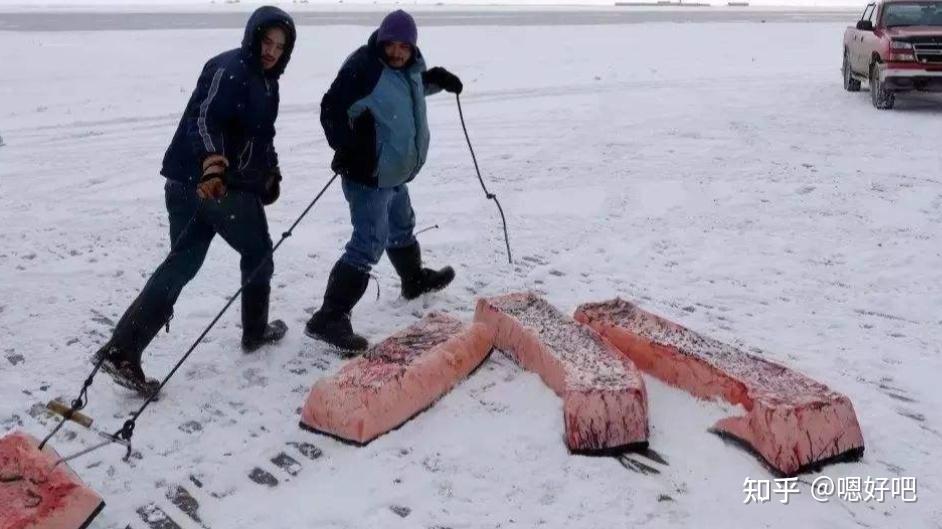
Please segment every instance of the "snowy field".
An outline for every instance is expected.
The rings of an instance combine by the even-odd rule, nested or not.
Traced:
[[[731,22],[844,22],[859,18],[860,10],[856,8],[771,8],[761,7],[739,8],[664,7],[562,6],[503,6],[471,7],[459,5],[437,6],[417,5],[408,7],[421,27],[454,26],[544,26],[623,25],[659,22],[686,23]],[[247,17],[258,5],[247,4],[215,5],[208,9],[201,5],[145,6],[117,6],[73,5],[52,7],[4,6],[0,0],[0,31],[76,31],[172,29],[243,28]],[[304,4],[290,9],[298,26],[367,26],[375,29],[393,6]]]
[[[146,528],[137,510],[154,503],[186,529],[201,526],[175,510],[166,495],[181,484],[199,500],[203,528],[401,528],[942,527],[942,395],[938,384],[942,365],[942,98],[923,95],[901,97],[894,112],[874,111],[867,93],[845,94],[839,82],[841,23],[646,24],[625,26],[447,27],[420,28],[420,43],[430,65],[446,65],[465,79],[464,110],[486,179],[506,207],[516,265],[507,265],[496,210],[482,195],[460,128],[454,98],[441,94],[428,101],[433,141],[427,167],[411,187],[420,228],[439,226],[420,235],[428,264],[456,266],[458,278],[447,291],[412,303],[398,298],[398,280],[386,260],[376,269],[382,296],[371,290],[353,313],[355,327],[375,341],[437,309],[469,319],[477,296],[535,289],[567,313],[583,302],[621,296],[719,339],[754,349],[851,396],[868,445],[863,460],[804,476],[791,503],[743,504],[745,478],[773,478],[755,458],[705,431],[719,418],[738,412],[731,406],[697,401],[648,377],[652,447],[667,459],[650,474],[631,471],[614,458],[571,457],[564,448],[561,402],[536,376],[522,371],[499,353],[428,412],[362,449],[299,430],[297,413],[313,381],[339,368],[339,358],[301,333],[350,229],[340,186],[333,187],[277,255],[271,315],[286,319],[291,331],[283,343],[247,357],[240,352],[238,310],[229,312],[137,425],[134,458],[125,464],[120,447],[103,448],[72,465],[109,504],[92,528]],[[169,248],[159,163],[204,60],[240,42],[241,30],[211,29],[132,32],[0,32],[0,368],[0,433],[18,427],[42,437],[51,424],[33,407],[57,396],[75,396],[95,350]],[[277,142],[285,178],[281,200],[268,210],[275,239],[329,178],[330,153],[317,120],[317,104],[343,59],[370,34],[364,26],[301,27],[298,46],[283,82]],[[238,285],[237,256],[217,240],[201,273],[182,294],[169,334],[161,333],[144,358],[147,373],[163,376]],[[808,485],[817,477],[917,478],[919,502],[815,502]],[[88,410],[102,429],[113,432],[141,402],[103,377],[92,388]],[[95,443],[92,433],[70,425],[54,442],[62,453]],[[269,461],[284,451],[302,464],[294,477]],[[257,466],[280,479],[271,489],[247,477]],[[312,461],[286,443],[311,442],[323,453]]]

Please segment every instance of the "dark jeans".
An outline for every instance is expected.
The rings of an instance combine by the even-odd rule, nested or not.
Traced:
[[[213,239],[217,233],[241,255],[240,265],[244,289],[243,296],[268,297],[274,265],[268,257],[272,247],[266,216],[260,199],[255,194],[231,190],[220,200],[199,200],[193,186],[168,179],[165,186],[166,204],[169,215],[171,249],[169,254],[149,279],[141,292],[124,314],[116,328],[111,342],[132,359],[140,362],[143,351],[173,314],[173,307],[183,288],[199,271]],[[249,275],[261,264],[261,269],[248,284]]]
[[[345,178],[342,182],[343,192],[349,206],[353,232],[341,260],[365,272],[369,272],[382,256],[387,248],[400,248],[409,246],[415,242],[414,232],[415,218],[407,186],[405,184],[390,188],[374,188],[363,185]]]

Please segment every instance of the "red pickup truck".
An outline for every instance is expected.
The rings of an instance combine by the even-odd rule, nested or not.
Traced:
[[[855,92],[860,90],[862,80],[868,80],[873,106],[879,109],[889,109],[894,106],[896,93],[915,90],[938,92],[942,91],[942,0],[883,0],[868,4],[860,20],[845,31],[843,43],[843,81],[845,90]]]

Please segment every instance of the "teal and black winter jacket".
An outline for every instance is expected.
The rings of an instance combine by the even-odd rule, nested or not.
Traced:
[[[335,152],[331,168],[344,177],[371,187],[393,187],[410,181],[415,178],[426,160],[430,138],[426,112],[425,96],[440,92],[440,87],[425,81],[426,66],[419,49],[415,49],[411,61],[401,69],[394,69],[384,62],[382,49],[375,31],[366,44],[347,58],[334,81],[322,100],[320,119],[330,146]]]

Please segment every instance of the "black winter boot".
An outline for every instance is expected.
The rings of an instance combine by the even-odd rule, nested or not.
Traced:
[[[247,285],[243,290],[241,297],[242,307],[242,319],[243,331],[242,344],[244,353],[252,353],[264,345],[277,342],[283,338],[287,331],[287,326],[282,320],[268,321],[269,313],[270,285]]]
[[[408,300],[412,300],[423,294],[441,290],[448,286],[456,276],[452,267],[447,266],[439,270],[435,270],[421,267],[421,252],[418,240],[413,244],[403,248],[388,248],[387,253],[390,260],[401,279],[401,295]]]
[[[127,353],[109,341],[93,355],[90,359],[93,364],[97,365],[101,362],[101,371],[109,375],[120,386],[133,390],[143,397],[149,397],[156,394],[160,385],[159,381],[145,376],[139,362],[135,358],[140,356]]]
[[[118,322],[109,343],[117,347],[125,359],[138,366],[142,365],[142,356],[144,351],[154,339],[161,329],[166,327],[169,333],[169,326],[173,316],[173,306],[165,296],[158,295],[151,292],[145,286],[145,291],[138,296]]]
[[[343,351],[356,352],[365,351],[369,345],[367,340],[353,332],[350,317],[351,310],[364,294],[368,285],[369,275],[353,266],[339,260],[332,269],[327,284],[322,307],[310,318],[305,327],[305,333],[309,336],[323,341]]]

